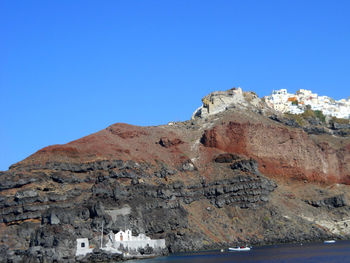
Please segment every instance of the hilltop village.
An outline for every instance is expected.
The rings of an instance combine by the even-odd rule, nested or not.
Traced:
[[[325,116],[330,116],[338,118],[346,119],[350,119],[350,98],[347,99],[335,100],[327,96],[318,96],[318,94],[314,93],[310,90],[300,89],[294,94],[288,93],[286,89],[281,89],[279,90],[274,90],[271,95],[264,97],[267,105],[276,110],[284,113],[301,114],[309,107],[313,110],[317,110],[322,111]]]

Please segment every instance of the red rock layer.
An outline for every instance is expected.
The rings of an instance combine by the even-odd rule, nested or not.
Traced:
[[[284,127],[280,125],[257,123],[248,123],[230,122],[223,126],[217,126],[209,130],[206,130],[201,140],[204,146],[219,149],[225,152],[242,154],[255,159],[259,162],[261,172],[266,175],[293,178],[326,183],[339,183],[350,184],[350,154],[348,141],[339,147],[332,145],[332,141],[339,139],[329,136],[322,141],[318,138],[314,138],[300,129]]]
[[[57,162],[85,162],[110,159],[131,160],[138,162],[156,163],[160,161],[171,167],[175,167],[191,159],[197,168],[206,176],[212,169],[210,164],[217,154],[225,152],[243,155],[256,159],[260,166],[260,171],[267,176],[290,178],[326,183],[339,183],[350,184],[350,139],[326,135],[310,135],[298,128],[291,128],[269,119],[261,115],[256,115],[252,118],[247,119],[242,112],[229,112],[217,121],[212,121],[212,127],[202,131],[204,120],[198,121],[197,126],[191,129],[185,125],[171,126],[141,127],[125,124],[115,124],[97,133],[82,138],[64,145],[55,145],[44,148],[13,167],[34,163]],[[197,153],[193,149],[194,142],[200,140],[200,149]]]

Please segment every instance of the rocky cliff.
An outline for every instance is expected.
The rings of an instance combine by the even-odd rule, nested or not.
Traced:
[[[349,238],[350,209],[349,204],[350,164],[350,138],[346,127],[334,127],[309,119],[303,127],[287,116],[283,116],[269,108],[254,93],[231,90],[225,92],[216,92],[203,98],[203,106],[196,111],[190,121],[154,127],[140,127],[118,123],[96,133],[64,145],[53,145],[40,150],[22,161],[11,166],[9,170],[0,173],[0,244],[1,262],[74,262],[76,238],[87,237],[95,248],[99,247],[101,226],[103,222],[105,234],[127,228],[133,229],[134,234],[143,233],[153,238],[165,238],[169,252],[215,248],[243,243],[260,244],[283,242],[295,242],[331,238]]]

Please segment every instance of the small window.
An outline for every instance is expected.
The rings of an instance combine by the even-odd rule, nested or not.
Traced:
[[[83,241],[81,244],[82,249],[83,248],[85,247],[85,243]]]

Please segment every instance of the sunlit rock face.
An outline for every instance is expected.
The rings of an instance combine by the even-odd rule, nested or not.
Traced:
[[[209,94],[202,98],[202,105],[192,114],[192,119],[201,118],[205,118],[209,116],[217,114],[229,109],[236,108],[254,110],[261,109],[270,110],[264,102],[253,92],[243,92],[241,88],[234,88],[224,91],[216,91]]]
[[[239,104],[246,104],[243,94],[242,88],[235,88],[225,91],[217,91],[209,94],[202,99],[203,105],[200,107],[193,113],[192,118],[200,117],[204,118],[209,115],[213,115],[226,110],[229,107]]]

